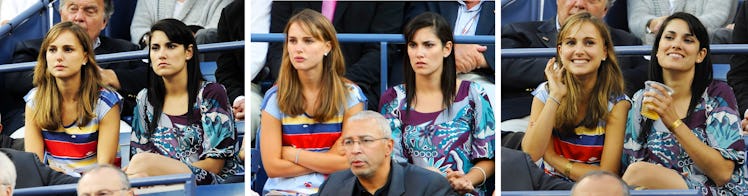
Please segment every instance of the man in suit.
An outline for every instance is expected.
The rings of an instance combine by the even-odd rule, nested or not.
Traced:
[[[573,187],[571,191],[571,196],[578,195],[609,195],[626,196],[630,195],[629,190],[629,186],[619,177],[609,172],[601,170],[595,170],[597,171],[592,171],[584,175]]]
[[[342,141],[342,146],[345,151],[345,155],[350,163],[350,169],[341,171],[331,174],[319,189],[318,195],[456,195],[446,178],[437,173],[411,164],[394,162],[391,157],[394,141],[391,137],[391,131],[386,120],[381,114],[371,111],[363,111],[355,114],[344,122]]]
[[[107,164],[98,165],[86,172],[78,183],[76,191],[79,195],[127,195],[132,196],[134,194],[126,174],[118,168]]]
[[[542,58],[502,58],[502,86],[501,109],[502,130],[517,131],[526,131],[533,97],[530,93],[541,83],[545,81],[544,69],[550,57]],[[587,12],[598,18],[602,19],[613,4],[614,0],[589,1],[565,0],[557,0],[557,16],[549,20],[518,23],[506,25],[502,29],[501,48],[556,48],[556,38],[560,28],[567,18],[576,13]],[[637,90],[642,88],[647,76],[647,70],[649,62],[640,56],[625,57],[617,54],[618,63],[623,73],[627,93],[630,97]],[[642,45],[641,40],[628,32],[610,27],[609,29],[614,45],[618,46],[629,45]]]
[[[8,196],[13,195],[13,191],[15,186],[16,177],[16,173],[14,165],[6,155],[0,153],[0,196]]]
[[[72,21],[85,29],[90,37],[96,54],[104,54],[138,50],[137,46],[125,40],[110,38],[99,34],[105,28],[114,10],[112,0],[61,0],[59,10],[62,21]],[[146,82],[143,78],[149,68],[146,64],[139,60],[127,62],[99,64],[102,69],[101,73],[103,82],[116,89],[125,99],[122,116],[131,116],[134,105],[134,98],[140,90],[146,87]],[[23,125],[24,119],[23,115],[24,105],[23,96],[32,88],[33,70],[18,72],[9,72],[2,76],[5,81],[4,93],[8,101],[3,104],[10,104],[8,111],[3,112],[7,118],[3,120],[7,123],[6,127],[12,132]],[[13,56],[13,63],[36,61],[38,56],[40,47],[43,39],[35,39],[21,42],[16,45]]]
[[[528,155],[521,151],[511,149],[502,147],[501,152],[501,178],[504,179],[501,183],[501,191],[519,191],[542,190],[567,190],[571,189],[574,183],[566,181],[556,177],[548,175],[532,161]]]
[[[270,33],[282,33],[289,19],[297,12],[307,8],[324,13],[323,4],[334,2],[331,14],[331,20],[337,33],[360,33],[395,34],[401,34],[404,2],[357,2],[337,1],[312,2],[281,2],[277,1],[272,3]],[[369,43],[341,43],[341,49],[345,58],[346,68],[345,77],[358,85],[367,97],[368,103],[367,109],[376,110],[379,99],[381,95],[380,88],[380,43],[367,42]],[[269,47],[266,66],[269,66],[273,80],[277,78],[279,72],[282,55],[283,42],[273,42]]]
[[[0,148],[0,154],[6,155],[14,164],[16,173],[21,174],[15,181],[15,188],[25,188],[66,184],[73,184],[78,182],[78,178],[55,171],[40,161],[36,154],[7,148]],[[6,168],[1,168],[0,171],[4,170]]]

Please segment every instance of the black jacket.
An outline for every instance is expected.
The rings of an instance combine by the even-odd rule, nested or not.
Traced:
[[[17,176],[15,189],[26,188],[55,185],[70,184],[74,184],[78,182],[79,178],[70,176],[53,170],[39,160],[36,154],[4,148],[0,148],[0,151],[9,157],[14,164],[16,169]]]

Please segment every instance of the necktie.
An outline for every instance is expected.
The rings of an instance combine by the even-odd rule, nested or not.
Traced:
[[[324,0],[322,3],[322,14],[332,22],[333,21],[334,13],[336,5],[336,0]]]

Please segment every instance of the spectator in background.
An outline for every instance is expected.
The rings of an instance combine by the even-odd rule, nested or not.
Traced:
[[[25,114],[28,118],[25,122],[25,135],[24,139],[25,151],[34,153],[48,163],[53,169],[76,176],[96,164],[110,164],[114,163],[118,145],[121,96],[102,83],[100,69],[96,63],[93,49],[85,30],[80,26],[70,22],[63,22],[55,25],[47,33],[41,47],[42,52],[38,57],[33,79],[35,87],[24,98],[27,102]]]
[[[125,171],[129,177],[139,177],[156,176],[183,173],[192,173],[199,185],[223,183],[226,178],[244,169],[235,159],[237,134],[234,124],[234,120],[225,90],[222,85],[204,80],[199,67],[199,52],[193,36],[185,24],[175,19],[165,19],[158,22],[151,28],[149,40],[149,59],[152,69],[149,73],[149,87],[138,93],[130,145],[132,158]]]
[[[252,85],[252,92],[248,96],[253,100],[250,108],[255,109],[252,113],[246,112],[245,107],[245,92],[244,88],[245,72],[245,66],[248,66],[252,77],[256,75],[260,68],[264,65],[267,48],[267,43],[264,42],[260,43],[247,43],[247,48],[250,52],[249,62],[245,63],[244,53],[246,49],[240,49],[222,52],[217,60],[217,67],[215,74],[217,81],[226,87],[229,99],[232,104],[233,114],[237,122],[244,122],[246,114],[253,114],[254,118],[250,118],[250,134],[251,138],[255,137],[254,133],[259,125],[259,104],[262,100],[262,96],[259,93],[259,89],[255,92],[255,85]],[[244,35],[244,0],[235,0],[223,9],[218,25],[218,37],[220,42],[239,41],[245,40]],[[255,7],[250,14],[250,22],[255,23],[256,13],[268,13],[265,22],[265,34],[269,26],[270,0],[259,1],[267,4],[266,8],[260,8]],[[256,25],[260,24],[254,24],[252,29],[257,29]],[[244,127],[236,127],[240,130],[244,130]],[[237,126],[243,125],[243,123],[238,123]]]
[[[104,195],[124,195],[133,196],[134,192],[131,188],[130,183],[125,173],[115,166],[105,164],[103,165],[98,165],[86,172],[80,180],[76,189],[78,195],[82,195],[89,196],[93,195],[97,196]]]
[[[403,34],[407,48],[407,54],[402,61],[408,64],[404,67],[405,83],[386,90],[379,103],[381,112],[389,122],[395,143],[394,159],[398,162],[406,162],[442,173],[446,176],[455,191],[461,194],[487,195],[485,182],[492,177],[495,166],[494,159],[495,146],[494,137],[494,116],[491,104],[485,91],[476,83],[456,78],[455,57],[453,47],[454,41],[452,29],[444,18],[434,12],[427,12],[417,16],[406,25]]]
[[[17,16],[39,1],[33,0],[5,0],[0,2],[0,25],[4,25]]]
[[[344,170],[331,174],[319,190],[320,195],[436,195],[440,196],[457,194],[450,187],[448,181],[437,173],[428,170],[408,163],[397,163],[391,159],[394,145],[390,128],[386,119],[379,113],[372,111],[361,111],[346,119],[344,127],[342,145],[345,151],[345,155],[350,165],[350,170]]]
[[[0,152],[0,196],[9,196],[13,195],[13,191],[16,183],[16,170],[14,165],[8,157],[4,154]]]
[[[597,171],[592,171],[584,175],[574,186],[571,191],[571,196],[588,195],[595,195],[626,196],[630,195],[628,185],[620,178],[616,175],[612,173],[605,171],[599,170],[595,170]]]
[[[641,0],[627,1],[629,28],[631,32],[642,40],[644,44],[651,45],[665,18],[676,12],[685,12],[695,15],[706,27],[711,39],[711,43],[717,44],[720,43],[730,43],[730,39],[724,34],[714,34],[718,29],[727,27],[731,22],[738,4],[738,0]]]
[[[748,111],[748,54],[735,54],[732,58],[730,68],[727,75],[727,81],[732,88],[736,96],[738,104],[739,112]],[[735,20],[735,29],[732,36],[734,44],[748,44],[748,3],[743,3],[741,8],[739,8],[737,16]],[[748,135],[748,115],[743,115],[744,120],[741,123],[741,129],[745,135]]]
[[[206,29],[213,28],[217,28],[222,11],[225,6],[232,2],[231,0],[159,0],[157,1],[149,0],[138,1],[135,10],[130,30],[131,40],[133,44],[147,43],[148,37],[144,36],[149,30],[153,24],[162,19],[171,18],[177,19],[188,25],[192,25],[199,26]],[[202,30],[198,30],[196,34],[200,34]]]
[[[593,16],[589,13],[580,13],[567,18],[556,39],[557,51],[556,57],[548,61],[545,71],[548,82],[541,83],[533,93],[534,97],[528,129],[523,138],[522,150],[530,155],[533,161],[543,160],[541,166],[551,175],[562,177],[571,181],[576,181],[589,171],[602,170],[614,173],[619,172],[626,113],[630,107],[630,102],[624,92],[623,79],[615,54],[614,47],[607,27],[602,20]]]
[[[531,94],[540,83],[547,81],[543,73],[549,58],[504,58],[502,62],[502,86],[501,129],[508,131],[526,131],[533,98]],[[525,22],[506,25],[502,31],[501,48],[553,48],[557,46],[556,37],[560,28],[571,15],[581,12],[588,12],[593,16],[600,19],[604,18],[609,8],[613,5],[614,0],[583,1],[579,0],[557,0],[557,14],[554,18],[543,21]],[[637,90],[643,88],[643,84],[646,79],[646,72],[649,62],[639,56],[625,57],[617,54],[617,60],[623,75],[627,95],[632,95]],[[614,45],[618,46],[629,45],[642,45],[641,40],[625,31],[608,27]]]
[[[526,153],[520,151],[503,147],[501,149],[501,180],[501,191],[520,191],[543,190],[570,190],[574,184],[573,182],[566,181],[554,176],[552,176],[545,174],[544,170],[538,167]]]
[[[406,12],[405,22],[424,12],[434,12],[439,14],[447,20],[450,26],[454,31],[454,36],[465,35],[495,35],[495,2],[491,1],[477,0],[470,0],[466,1],[450,1],[428,2],[412,2]],[[492,104],[496,104],[495,95],[495,86],[494,82],[495,74],[495,44],[484,45],[474,44],[454,44],[456,64],[456,69],[459,79],[471,81],[480,84],[488,96]],[[391,57],[392,68],[390,81],[395,81],[396,84],[402,83],[403,79],[401,53],[396,57]]]
[[[114,11],[112,0],[61,0],[59,10],[62,22],[72,22],[82,27],[90,38],[88,45],[92,45],[96,55],[137,50],[139,47],[124,40],[110,38],[100,34],[107,24]],[[143,79],[148,67],[140,60],[128,61],[130,62],[108,63],[101,64],[102,69],[98,71],[104,84],[114,88],[125,97],[121,116],[131,116],[135,102],[134,98],[138,91],[146,87],[146,80]],[[8,111],[1,111],[5,117],[6,129],[11,130],[9,134],[22,126],[24,122],[23,107],[23,96],[33,88],[32,81],[33,71],[22,71],[5,73],[0,78],[4,80],[5,86],[1,96],[7,96]],[[14,63],[35,61],[39,55],[42,38],[20,42],[15,47],[13,58]]]
[[[651,80],[663,83],[674,90],[670,95],[661,85],[653,85],[656,92],[640,90],[633,97],[633,107],[628,113],[622,161],[623,178],[629,185],[651,189],[698,189],[702,195],[742,195],[747,187],[745,163],[745,143],[740,135],[739,118],[735,97],[729,86],[724,82],[712,79],[712,67],[707,29],[696,17],[687,13],[677,12],[664,20],[653,45],[652,64],[649,71]],[[659,120],[651,120],[641,115],[641,107],[647,107],[658,114]]]
[[[286,36],[283,49],[283,57],[277,84],[265,93],[262,105],[260,143],[261,159],[269,178],[264,185],[263,195],[275,190],[290,193],[311,194],[315,193],[328,174],[348,168],[347,162],[341,151],[341,139],[343,120],[365,108],[366,100],[359,88],[343,76],[346,70],[341,49],[337,39],[337,34],[332,25],[323,15],[310,9],[304,9],[289,19],[284,32]]]
[[[404,2],[370,2],[336,1],[332,0],[319,2],[301,2],[297,1],[289,2],[276,1],[272,4],[270,33],[281,33],[291,16],[303,9],[308,8],[322,13],[331,22],[338,33],[355,33],[400,34],[401,30],[404,6]],[[366,43],[347,43],[341,44],[346,68],[345,77],[357,84],[363,91],[369,101],[367,108],[375,109],[381,94],[380,79],[380,43],[368,42]],[[267,60],[273,78],[277,79],[281,65],[283,43],[279,42],[270,43]]]

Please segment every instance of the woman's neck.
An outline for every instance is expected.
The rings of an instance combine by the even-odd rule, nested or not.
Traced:
[[[174,75],[171,77],[162,77],[162,78],[164,82],[164,86],[166,93],[167,96],[172,95],[181,95],[187,93],[187,72],[185,72],[178,74]]]
[[[300,71],[302,70],[297,70],[298,75],[301,85],[305,92],[306,91],[311,91],[318,92],[321,87],[322,69],[309,69],[311,70]]]
[[[597,74],[595,71],[595,74],[593,74],[586,76],[576,77],[576,78],[579,82],[581,87],[582,95],[590,95],[595,86],[595,85],[597,81]],[[581,98],[585,100],[589,99],[590,96],[580,96]]]
[[[416,75],[415,83],[416,89],[415,87],[417,95],[418,94],[423,93],[429,93],[440,92],[440,94],[442,90],[441,83],[441,76],[438,74],[433,74],[429,75]]]
[[[56,79],[57,88],[58,88],[63,99],[63,101],[77,101],[78,97],[80,97],[79,95],[81,84],[81,78],[79,77],[73,77],[69,79]]]
[[[672,95],[674,100],[678,100],[684,98],[690,98],[692,94],[691,87],[693,82],[695,69],[691,69],[691,70],[683,72],[671,71],[667,70],[663,70],[663,82],[674,91]]]

